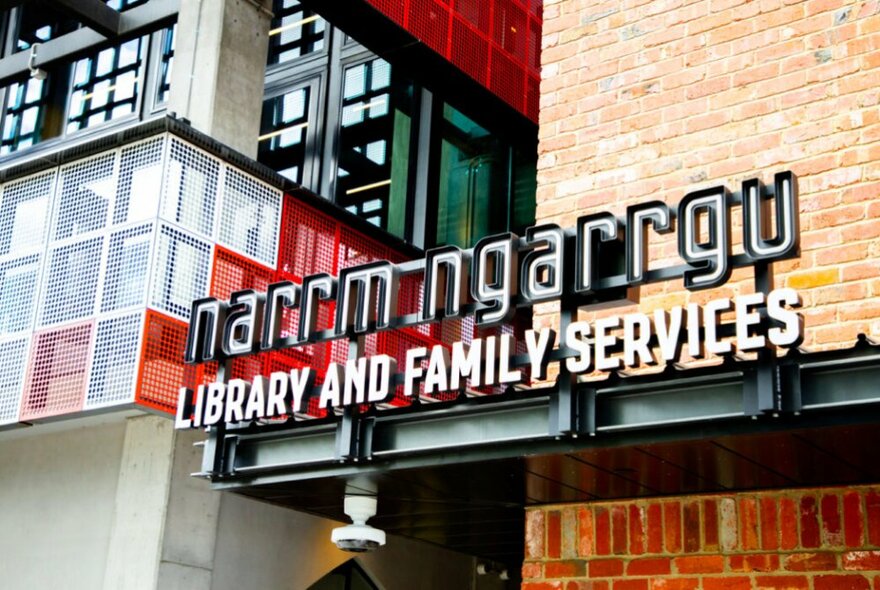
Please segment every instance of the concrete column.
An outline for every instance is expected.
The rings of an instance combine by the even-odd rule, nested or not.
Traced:
[[[128,590],[152,590],[157,587],[157,580],[172,469],[174,440],[173,422],[165,418],[154,416],[140,416],[127,419],[113,513],[103,585],[105,590],[124,588]]]
[[[223,143],[251,157],[256,157],[260,120],[272,0],[181,0],[178,18],[178,35],[168,109],[189,120],[194,127]]]

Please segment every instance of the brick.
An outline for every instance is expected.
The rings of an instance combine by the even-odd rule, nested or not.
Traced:
[[[751,578],[747,577],[702,577],[702,586],[703,590],[751,590],[752,586]]]
[[[624,571],[624,561],[621,559],[594,559],[588,562],[589,577],[614,577],[622,575]]]
[[[700,583],[699,579],[689,579],[685,578],[679,579],[670,579],[653,579],[650,586],[651,590],[696,590],[700,587]]]
[[[611,527],[610,514],[607,509],[598,506],[595,511],[595,540],[596,554],[601,555],[609,555],[611,552]]]
[[[843,554],[842,559],[842,566],[844,570],[859,570],[863,571],[872,570],[880,570],[880,551],[851,551]]]
[[[556,581],[551,582],[524,582],[522,586],[521,585],[521,590],[558,590],[563,589],[562,582]]]
[[[671,571],[671,559],[664,557],[658,557],[656,558],[642,558],[631,560],[626,567],[626,572],[628,576],[645,576],[668,575]]]
[[[644,522],[645,517],[644,508],[634,504],[629,505],[629,553],[633,555],[638,555],[645,552],[645,545]]]
[[[713,551],[717,550],[719,546],[718,523],[718,513],[717,502],[714,500],[704,500],[703,505],[703,529],[704,549],[708,551]]]
[[[868,578],[858,575],[829,575],[825,576],[817,576],[814,580],[814,590],[871,590],[871,585]]]
[[[842,525],[841,521],[838,495],[827,494],[822,497],[821,506],[822,540],[823,545],[827,547],[833,547],[843,545]]]
[[[865,505],[867,525],[868,539],[869,544],[876,546],[880,545],[880,493],[873,491],[869,491],[865,496]]]
[[[676,558],[673,560],[677,571],[682,574],[720,573],[724,570],[724,560],[723,556],[718,555],[716,556],[689,556]]]
[[[586,566],[583,561],[571,560],[565,560],[561,561],[553,561],[547,562],[544,566],[544,577],[553,579],[558,578],[583,577],[586,572]]]
[[[748,573],[751,572],[772,572],[779,569],[779,555],[773,553],[768,554],[759,554],[733,555],[728,557],[728,565],[731,571]]]
[[[616,505],[611,508],[612,532],[612,552],[617,555],[627,554],[627,510],[625,505]]]
[[[775,497],[765,497],[760,499],[760,514],[761,546],[764,550],[773,550],[777,549],[779,544],[778,537],[779,532],[777,512],[777,505]]]
[[[637,579],[635,580],[618,580],[613,582],[613,590],[648,590],[648,580],[644,579]]]
[[[544,576],[542,575],[543,569],[541,563],[533,562],[525,562],[521,569],[523,579],[530,579],[541,578]]]
[[[700,516],[700,504],[696,501],[684,503],[683,519],[684,537],[684,551],[688,553],[698,552],[700,549],[700,531],[701,527]]]
[[[681,549],[681,510],[679,502],[667,502],[663,504],[665,552],[670,553],[678,553]]]
[[[788,276],[786,280],[787,286],[797,289],[808,289],[836,283],[838,281],[839,273],[837,269],[833,269],[813,270],[796,273]]]
[[[815,497],[811,496],[804,496],[800,501],[801,546],[805,548],[815,548],[819,547],[821,543],[817,512],[817,502]]]
[[[547,515],[547,556],[550,558],[557,558],[561,557],[561,514],[557,511],[550,511]]]
[[[737,547],[738,533],[736,510],[736,503],[734,499],[730,498],[722,498],[720,505],[721,510],[720,521],[720,533],[722,550],[731,551]]]
[[[578,580],[576,581],[572,580],[567,583],[566,590],[609,590],[609,584],[607,581],[591,580]]]
[[[849,548],[860,547],[864,541],[863,526],[862,520],[863,516],[861,494],[858,492],[847,492],[843,498],[843,502],[845,541],[845,545]]]
[[[526,553],[526,558],[540,558],[544,557],[544,511],[537,509],[527,510],[526,517],[526,533],[525,537]]]
[[[647,551],[650,553],[659,553],[663,551],[663,527],[662,508],[660,504],[652,503],[647,508]]]
[[[580,508],[577,515],[578,519],[578,555],[588,557],[593,554],[593,514],[591,510],[587,508]]]
[[[837,559],[835,553],[796,553],[785,556],[783,563],[784,570],[801,572],[814,571],[829,571],[837,568]]]
[[[740,541],[742,549],[747,550],[754,550],[759,548],[758,537],[757,504],[756,500],[752,498],[742,498],[739,503],[740,527]]]
[[[807,576],[760,576],[755,578],[755,590],[808,590],[809,586],[809,582]]]

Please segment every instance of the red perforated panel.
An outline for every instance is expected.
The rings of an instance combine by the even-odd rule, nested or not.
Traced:
[[[93,345],[94,321],[84,323],[59,329],[45,330],[34,334],[33,343],[25,389],[22,399],[20,421],[28,421],[82,410],[88,379],[88,374]]]
[[[542,0],[367,0],[367,2],[522,113],[537,122],[537,108],[532,108],[533,97],[537,96],[540,76],[540,35],[542,20]]]
[[[265,294],[269,284],[273,281],[273,271],[231,251],[217,247],[215,253],[213,270],[211,283],[210,296],[223,300],[228,300],[233,292],[245,289],[254,289]]]
[[[187,323],[176,319],[148,309],[146,318],[140,368],[136,396],[136,403],[171,413],[176,411],[179,388],[185,386],[194,389],[198,380],[198,368],[183,364],[183,357],[187,332]]]

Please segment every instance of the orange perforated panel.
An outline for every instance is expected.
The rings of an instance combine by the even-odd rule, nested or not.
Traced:
[[[139,404],[170,413],[176,410],[179,388],[183,386],[195,389],[199,371],[196,367],[183,364],[183,358],[187,332],[187,323],[148,309],[146,317],[135,401]]]
[[[214,261],[210,292],[210,296],[223,300],[228,300],[232,293],[245,289],[254,289],[262,293],[266,291],[269,285],[273,280],[273,271],[246,258],[218,246],[215,251]]]
[[[91,321],[68,327],[41,331],[34,334],[32,349],[20,414],[20,421],[36,420],[82,410],[88,381],[88,375],[93,346],[94,321]]]
[[[297,282],[301,282],[303,277],[321,272],[333,273],[335,269],[336,252],[338,245],[338,230],[339,222],[327,215],[307,206],[287,194],[284,199],[281,228],[280,251],[278,261],[279,271],[291,276]]]
[[[540,43],[543,0],[365,0],[371,5],[519,111],[537,123],[537,104],[533,97],[537,97],[540,77]]]

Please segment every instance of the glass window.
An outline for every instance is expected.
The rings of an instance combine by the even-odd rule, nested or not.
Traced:
[[[508,149],[496,136],[451,106],[444,105],[440,128],[440,140],[438,202],[436,237],[438,244],[453,244],[465,247],[473,246],[477,240],[487,235],[506,230],[508,223],[508,211],[506,195],[506,188],[508,161]]]
[[[298,0],[275,0],[273,4],[274,17],[270,26],[268,60],[269,65],[284,63],[298,57],[323,50],[325,46],[326,22],[312,11],[301,6]]]
[[[15,51],[22,51],[27,50],[35,43],[42,43],[58,37],[77,29],[80,25],[73,19],[69,18],[59,11],[48,6],[44,3],[31,2],[22,4],[19,11],[20,16],[15,39]]]
[[[162,41],[160,62],[159,83],[157,91],[157,103],[164,103],[168,101],[169,96],[174,54],[175,50],[176,24],[164,30],[162,34]]]
[[[259,161],[269,166],[296,183],[303,184],[303,171],[306,155],[306,141],[309,124],[310,105],[312,90],[311,85],[294,89],[279,96],[266,100],[263,105],[261,132],[259,139],[258,156]]]
[[[104,0],[107,5],[115,10],[122,12],[131,8],[144,4],[150,0]]]
[[[37,143],[41,140],[42,121],[44,117],[48,101],[48,80],[41,80],[32,78],[23,83],[14,83],[7,88],[6,100],[2,134],[0,141],[0,156]]]
[[[71,96],[67,127],[68,132],[90,127],[134,113],[136,109],[139,91],[141,67],[145,43],[141,37],[103,50],[93,56],[77,61],[73,67],[73,90]]]
[[[336,188],[336,200],[338,204],[373,224],[401,237],[405,235],[407,191],[414,88],[413,83],[396,78],[389,63],[379,58],[347,68],[344,73],[343,94]]]

